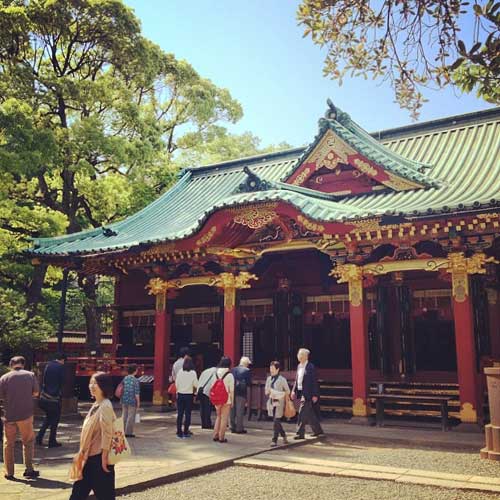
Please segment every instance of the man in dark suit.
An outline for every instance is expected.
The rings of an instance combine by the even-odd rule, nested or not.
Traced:
[[[296,435],[294,439],[305,439],[305,429],[306,423],[310,425],[313,432],[312,436],[319,436],[324,434],[314,407],[319,402],[319,386],[314,365],[309,362],[310,351],[304,348],[300,348],[297,355],[299,363],[294,384],[291,395],[291,400],[299,399],[300,403],[298,418]]]

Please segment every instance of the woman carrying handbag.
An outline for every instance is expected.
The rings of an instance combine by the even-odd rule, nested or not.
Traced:
[[[70,500],[86,500],[92,490],[98,500],[115,500],[115,479],[114,466],[110,464],[110,452],[112,445],[114,431],[113,426],[116,417],[110,399],[113,394],[113,382],[111,376],[99,371],[91,377],[89,384],[90,392],[95,401],[84,421],[80,439],[80,450],[74,458],[70,473],[70,477],[74,482]]]
[[[286,402],[290,394],[290,389],[287,380],[280,373],[280,363],[277,361],[272,361],[270,365],[270,371],[271,375],[266,379],[265,393],[268,397],[267,406],[268,415],[273,418],[273,436],[271,444],[271,447],[277,447],[278,437],[281,436],[284,444],[288,444],[287,437],[282,425],[282,419],[284,415]]]

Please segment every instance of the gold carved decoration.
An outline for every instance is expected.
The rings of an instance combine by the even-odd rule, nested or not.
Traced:
[[[353,161],[354,166],[360,171],[370,176],[371,177],[375,177],[378,173],[376,169],[366,161],[359,158],[355,158]]]
[[[353,403],[352,410],[353,416],[361,417],[365,417],[369,415],[369,410],[366,404],[363,400],[362,398],[356,398]]]
[[[303,164],[315,163],[315,171],[323,167],[334,170],[340,162],[348,165],[348,159],[349,155],[354,154],[355,150],[348,145],[330,130],[328,130],[322,139],[309,156],[304,160]],[[304,184],[312,172],[311,167],[305,167],[303,171],[296,177],[292,184],[299,186]]]
[[[227,311],[232,311],[236,304],[236,291],[239,289],[243,289],[250,288],[249,280],[258,280],[256,275],[246,272],[241,272],[237,275],[230,273],[222,273],[217,277],[216,285],[224,290],[224,306]]]
[[[461,422],[466,423],[476,423],[478,422],[477,413],[472,404],[470,403],[464,403],[461,408],[460,411],[460,418]]]
[[[149,289],[148,294],[151,295],[155,295],[156,301],[155,307],[157,312],[165,311],[166,307],[167,293],[168,289],[175,288],[171,283],[160,278],[151,278],[146,286],[147,289]]]
[[[363,271],[365,274],[378,275],[382,275],[394,272],[418,270],[432,272],[438,271],[442,268],[446,268],[448,265],[448,260],[445,258],[434,258],[430,259],[416,259],[395,261],[377,262],[363,265]]]
[[[356,232],[363,231],[376,231],[381,229],[380,225],[381,217],[373,218],[357,221],[350,221],[347,223],[355,226],[355,229],[350,232],[358,231]]]
[[[156,245],[140,253],[140,256],[156,255],[160,255],[167,254],[171,252],[175,251],[176,246],[175,243],[171,242],[166,242],[168,243],[164,243]]]
[[[208,232],[196,241],[196,246],[200,247],[201,246],[205,245],[212,239],[216,232],[217,228],[216,226],[212,226]]]
[[[361,306],[363,299],[363,288],[362,284],[363,276],[363,267],[352,264],[339,264],[329,274],[338,278],[338,283],[348,283],[349,293],[349,302],[354,306]]]
[[[157,295],[161,293],[165,293],[167,291],[168,287],[168,282],[160,278],[151,278],[146,286],[149,290],[148,294],[151,295]]]
[[[311,169],[308,167],[306,167],[296,178],[293,182],[292,184],[295,185],[299,186],[302,185],[309,176],[311,172]]]
[[[300,224],[307,229],[311,231],[322,233],[325,231],[325,227],[322,225],[311,221],[305,217],[301,215],[298,215],[297,219]]]
[[[277,213],[274,211],[277,206],[277,203],[267,203],[265,204],[257,205],[231,210],[235,215],[233,220],[234,222],[253,229],[260,229],[278,217]]]
[[[464,254],[463,252],[455,252],[448,255],[448,261],[449,263],[447,272],[452,274],[452,295],[457,302],[464,302],[469,295],[469,274],[486,274],[485,264],[489,262],[498,263],[493,257],[488,257],[483,253],[477,253],[468,258]]]
[[[341,139],[330,130],[329,130],[307,159],[306,163],[313,162],[316,164],[316,170],[325,167],[334,170],[339,163],[348,164],[348,156],[355,153],[355,150],[349,146]]]
[[[216,247],[207,247],[207,253],[226,257],[241,258],[247,258],[252,257],[259,256],[261,252],[251,248],[241,247],[234,248]]]
[[[189,286],[202,285],[219,287],[224,289],[225,303],[225,307],[230,310],[235,307],[236,290],[250,287],[249,281],[259,279],[254,275],[247,272],[240,272],[237,276],[230,273],[224,273],[214,276],[203,276],[187,277],[170,280],[164,280],[158,277],[150,279],[146,287],[149,291],[149,295],[156,295],[156,311],[164,311],[166,306],[166,298],[168,290],[179,289]]]

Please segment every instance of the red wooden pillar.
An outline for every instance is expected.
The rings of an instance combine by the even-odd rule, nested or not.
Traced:
[[[487,288],[488,307],[490,340],[491,344],[491,356],[495,359],[500,359],[500,304],[498,298],[498,291],[495,289]]]
[[[148,287],[150,290],[149,294],[154,294],[156,298],[155,313],[155,329],[154,352],[154,371],[153,394],[153,405],[163,405],[168,404],[168,393],[167,395],[170,351],[171,325],[171,316],[167,307],[167,298],[168,282],[156,278],[149,281]]]
[[[369,414],[368,393],[368,370],[369,366],[368,347],[367,316],[365,295],[363,289],[363,273],[362,268],[353,264],[338,265],[333,272],[340,278],[339,283],[348,282],[349,292],[350,332],[351,344],[352,372],[353,399],[352,412],[354,421],[367,423]]]
[[[240,326],[240,314],[239,307],[236,303],[236,290],[226,288],[224,291],[224,330],[223,335],[224,351],[224,355],[230,357],[234,365],[239,364],[240,354],[241,337]]]
[[[454,321],[457,363],[457,371],[459,387],[460,407],[460,419],[463,424],[478,424],[478,411],[480,403],[479,382],[476,366],[476,350],[474,334],[474,326],[472,302],[470,295],[469,275],[473,270],[469,264],[469,259],[465,258],[463,253],[453,253],[449,255],[450,262],[448,270],[452,277],[452,298]]]
[[[240,357],[241,351],[240,311],[237,296],[238,290],[246,288],[250,288],[249,281],[253,279],[257,279],[256,276],[246,272],[241,272],[237,275],[230,273],[220,273],[218,280],[218,286],[224,289],[224,314],[223,349],[224,355],[230,357],[234,365],[238,365]]]

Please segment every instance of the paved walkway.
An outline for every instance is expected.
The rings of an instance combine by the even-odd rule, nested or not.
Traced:
[[[295,446],[269,451],[271,423],[251,420],[248,424],[249,433],[245,435],[227,434],[229,444],[213,443],[210,431],[199,429],[197,413],[194,412],[193,439],[179,441],[175,436],[175,415],[171,413],[143,412],[143,422],[136,427],[137,438],[130,440],[133,450],[133,457],[117,465],[117,488],[120,493],[136,491],[219,469],[236,462],[240,465],[323,475],[333,475],[409,482],[487,491],[500,491],[500,464],[478,459],[484,438],[481,434],[464,434],[435,431],[364,427],[336,420],[323,422],[328,437],[325,441],[308,441],[305,446]],[[60,427],[60,440],[64,446],[58,449],[36,448],[36,459],[41,476],[38,480],[9,482],[0,477],[0,496],[1,500],[67,499],[69,495],[68,469],[72,457],[77,450],[81,421],[65,422]],[[16,465],[16,473],[22,478],[23,465]],[[293,433],[294,425],[285,424],[287,432]],[[19,445],[17,452],[17,464],[22,463]],[[422,442],[431,447],[423,450]]]
[[[190,475],[199,474],[219,469],[232,463],[236,459],[253,455],[269,449],[270,435],[266,429],[257,429],[246,435],[227,434],[228,444],[213,443],[211,430],[202,430],[197,424],[192,427],[194,435],[191,439],[180,440],[175,437],[175,418],[173,414],[145,412],[141,424],[136,426],[137,438],[129,440],[134,456],[116,465],[116,483],[118,492],[125,492],[135,491],[177,480]],[[60,427],[59,440],[64,446],[56,449],[50,449],[37,447],[35,461],[41,474],[40,478],[32,481],[22,479],[23,468],[20,442],[16,448],[16,475],[20,478],[14,482],[5,480],[2,473],[0,480],[0,499],[5,500],[40,500],[48,498],[55,500],[68,499],[71,483],[67,477],[71,460],[77,450],[81,421],[62,423]]]

